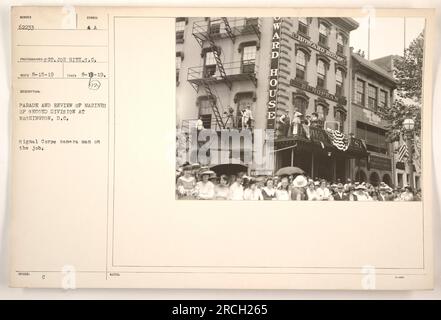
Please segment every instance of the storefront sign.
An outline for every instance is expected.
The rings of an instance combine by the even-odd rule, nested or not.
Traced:
[[[389,158],[385,158],[373,155],[370,155],[369,159],[370,169],[374,169],[387,171],[391,171],[392,169],[391,159]],[[366,163],[364,159],[360,160],[360,166],[366,166]]]
[[[334,53],[327,49],[322,47],[316,43],[296,33],[293,33],[292,37],[296,40],[307,45],[308,46],[316,50],[325,55],[330,57],[339,62],[342,63],[346,64],[346,59]]]
[[[331,94],[325,90],[319,88],[313,87],[309,85],[305,82],[300,80],[295,79],[291,79],[290,84],[290,85],[301,89],[312,93],[327,99],[338,102],[339,100],[335,95]],[[344,100],[340,101],[343,102],[343,101]]]
[[[275,17],[273,20],[273,31],[272,35],[271,58],[270,66],[269,89],[269,96],[267,108],[267,129],[275,129],[276,122],[277,108],[278,81],[279,62],[280,52],[280,40],[281,28],[280,30],[282,19],[279,17]]]

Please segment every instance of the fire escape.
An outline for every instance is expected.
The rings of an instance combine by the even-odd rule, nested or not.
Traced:
[[[216,65],[215,76],[206,72],[205,65],[201,67],[189,68],[188,80],[197,93],[202,86],[206,94],[215,119],[216,126],[221,129],[225,129],[228,121],[222,117],[222,112],[219,105],[220,100],[216,93],[215,87],[210,87],[215,83],[223,82],[231,91],[232,85],[232,81],[239,80],[251,80],[256,87],[257,85],[257,79],[255,76],[255,67],[251,71],[243,72],[242,66],[236,62],[224,63],[221,58],[222,50],[215,42],[218,39],[224,39],[229,38],[234,44],[237,36],[248,34],[256,34],[260,40],[260,27],[258,18],[231,18],[222,17],[218,18],[206,18],[205,20],[194,22],[192,31],[193,35],[202,49],[212,53]]]
[[[223,64],[220,56],[221,54],[221,48],[217,46],[214,40],[214,35],[220,33],[220,21],[224,24],[226,33],[234,44],[235,37],[230,26],[227,17],[222,17],[218,23],[219,28],[217,32],[213,32],[212,27],[212,22],[210,18],[208,18],[207,27],[206,25],[205,31],[200,32],[199,31],[195,37],[202,49],[204,47],[204,43],[207,42],[211,51],[216,62],[217,69],[223,81],[230,90],[232,86],[231,82],[228,78]],[[203,86],[212,110],[214,115],[217,126],[221,129],[225,129],[225,123],[219,110],[218,104],[219,98],[213,92],[208,81],[205,80],[201,83]],[[199,89],[199,84],[192,84],[196,91],[200,90]],[[197,24],[194,28],[198,29]]]

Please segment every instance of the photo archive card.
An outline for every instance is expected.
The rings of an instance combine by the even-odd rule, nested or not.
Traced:
[[[10,286],[14,287],[57,288],[190,288],[269,289],[419,290],[433,288],[432,189],[431,113],[435,17],[433,9],[251,8],[47,7],[11,7],[12,53],[12,102]]]

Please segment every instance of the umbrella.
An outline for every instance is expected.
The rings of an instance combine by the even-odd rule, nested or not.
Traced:
[[[303,170],[297,167],[293,167],[289,166],[291,167],[284,167],[280,169],[276,172],[276,175],[280,176],[285,175],[290,175],[303,174],[304,172]]]
[[[212,166],[210,169],[214,171],[219,175],[225,174],[229,175],[234,174],[236,175],[240,172],[247,172],[247,166],[243,164],[239,163],[235,164],[220,164]]]

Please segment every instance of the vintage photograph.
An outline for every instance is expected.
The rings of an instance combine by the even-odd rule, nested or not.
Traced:
[[[425,18],[367,16],[362,18],[340,17],[279,17],[267,18],[245,17],[183,17],[176,20],[176,198],[195,200],[298,200],[321,201],[421,201],[421,140],[422,80]]]

